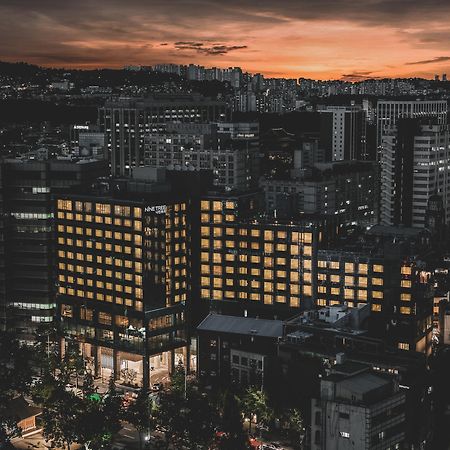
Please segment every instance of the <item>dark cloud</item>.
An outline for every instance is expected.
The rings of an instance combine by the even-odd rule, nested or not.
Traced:
[[[83,25],[91,18],[91,23],[105,24],[105,20],[114,21],[121,28],[127,28],[127,24],[133,22],[140,28],[162,22],[168,24],[178,23],[194,28],[194,23],[209,20],[216,23],[232,20],[238,23],[271,23],[295,20],[319,20],[350,21],[378,26],[389,24],[398,27],[413,23],[415,27],[420,23],[428,23],[433,20],[443,23],[443,16],[450,11],[450,2],[442,2],[442,0],[427,0],[426,2],[417,0],[359,0],[357,4],[352,0],[228,0],[224,2],[220,0],[129,0],[125,3],[120,0],[79,0],[75,2],[63,2],[59,0],[1,0],[1,8],[4,12],[15,11],[25,14],[30,13],[38,13],[69,25],[77,22]]]
[[[418,65],[431,64],[443,62],[450,61],[450,57],[448,56],[439,56],[441,57],[436,57],[432,59],[418,61],[410,62],[409,62],[404,65]]]
[[[342,81],[359,81],[363,80],[377,78],[373,76],[369,76],[374,72],[370,71],[354,71],[354,72],[342,75],[341,78]]]
[[[210,46],[205,46],[204,42],[183,41],[175,42],[174,45],[177,50],[191,50],[209,55],[223,55],[236,50],[240,50],[248,48],[246,45],[228,45],[217,43]]]
[[[200,42],[186,41],[180,41],[174,43],[175,47],[180,48],[184,47],[195,48],[202,47],[204,44]]]

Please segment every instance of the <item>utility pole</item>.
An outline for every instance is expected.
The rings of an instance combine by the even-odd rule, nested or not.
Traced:
[[[185,361],[185,366],[184,370],[185,374],[184,385],[184,396],[186,400],[187,398],[187,365]]]

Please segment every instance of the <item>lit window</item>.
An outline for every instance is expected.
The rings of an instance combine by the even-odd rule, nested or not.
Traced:
[[[273,241],[273,231],[269,230],[265,230],[264,233],[264,240],[267,241]]]
[[[409,266],[402,266],[401,269],[401,274],[406,275],[411,275],[411,267]]]
[[[367,300],[367,291],[365,290],[358,290],[358,299],[361,300]]]
[[[306,286],[303,286],[303,294],[307,296],[311,296],[312,294],[312,287],[308,285],[304,285]]]
[[[354,277],[352,276],[345,276],[345,285],[348,286],[353,286],[354,284]]]
[[[348,273],[353,273],[354,271],[354,263],[345,263],[345,272]]]
[[[368,265],[363,263],[360,263],[359,266],[359,273],[362,274],[367,274],[368,272]]]

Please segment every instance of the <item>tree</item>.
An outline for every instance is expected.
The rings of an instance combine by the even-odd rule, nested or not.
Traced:
[[[221,418],[221,429],[225,434],[220,444],[220,449],[225,450],[239,450],[247,448],[247,440],[243,429],[242,418],[238,400],[235,395],[230,392],[225,393],[223,408]]]
[[[301,444],[303,440],[304,436],[305,429],[304,425],[303,416],[300,410],[295,408],[287,410],[284,415],[283,420],[283,424],[284,428],[288,431],[291,441],[295,444]]]
[[[121,427],[120,421],[123,415],[122,401],[123,401],[122,397],[117,393],[113,375],[109,381],[108,390],[106,394],[103,398],[104,409],[104,413],[105,417],[110,429],[112,436],[119,431],[120,431]]]
[[[81,404],[81,409],[78,411],[76,419],[78,432],[77,433],[77,442],[84,445],[87,450],[97,450],[102,449],[111,444],[114,434],[118,432],[121,428],[119,414],[120,404],[116,403],[107,402],[98,394],[92,393],[83,397]],[[115,408],[113,411],[111,408]]]
[[[183,395],[176,389],[169,389],[162,390],[159,394],[159,404],[155,414],[156,423],[156,427],[159,431],[164,432],[166,448],[168,448],[171,443],[176,448],[182,448],[185,441],[185,433],[184,408],[183,410],[184,402]]]
[[[79,377],[84,375],[85,371],[85,365],[81,354],[79,350],[79,344],[75,341],[67,340],[67,346],[59,367],[60,371],[60,377],[65,380],[66,385],[74,376],[76,380],[76,385],[78,389]]]
[[[217,413],[212,406],[206,394],[200,392],[197,386],[197,389],[192,388],[188,396],[184,401],[184,411],[186,427],[186,441],[190,444],[190,448],[194,448],[198,447],[203,448],[209,448],[210,444],[213,442],[215,434],[215,426],[218,421],[218,417]]]
[[[35,336],[35,342],[33,346],[34,350],[34,364],[40,369],[41,375],[46,370],[50,370],[54,371],[60,365],[60,357],[57,344],[60,332],[56,324],[52,322],[50,323],[43,323],[39,324],[34,334]]]
[[[127,421],[135,427],[139,434],[139,438],[140,448],[142,448],[142,436],[144,433],[148,433],[152,423],[153,415],[153,401],[149,397],[147,389],[141,388],[135,401],[130,404],[126,410],[125,415],[125,420]]]
[[[171,445],[177,448],[187,447],[190,448],[208,448],[214,439],[214,429],[217,422],[217,415],[206,395],[202,394],[197,384],[191,380],[186,383],[184,368],[180,363],[171,379],[171,383],[168,389],[163,390],[160,394],[160,401],[155,416],[157,428],[164,433],[165,437],[166,449]]]
[[[11,400],[18,395],[28,392],[32,373],[31,368],[32,354],[29,348],[21,345],[13,335],[4,332],[0,332],[0,444],[8,442],[14,436],[20,434],[15,418],[11,416],[8,410],[8,405]]]
[[[66,390],[65,385],[60,380],[54,379],[51,387],[47,389],[48,393],[48,397],[44,400],[42,416],[44,437],[48,440],[53,442],[59,446],[67,446],[67,449],[70,450],[71,444],[77,441],[78,433],[78,412],[82,409],[81,400],[71,391]]]
[[[83,383],[82,390],[84,398],[87,398],[96,392],[96,389],[94,385],[94,380],[92,375],[90,372],[86,371],[83,377]]]
[[[249,387],[246,391],[242,399],[241,404],[241,409],[245,417],[247,417],[250,419],[249,426],[249,433],[251,433],[252,421],[253,417],[256,415],[257,422],[261,425],[268,425],[270,421],[273,416],[273,411],[268,405],[268,400],[266,395],[263,391],[258,389],[254,387]]]

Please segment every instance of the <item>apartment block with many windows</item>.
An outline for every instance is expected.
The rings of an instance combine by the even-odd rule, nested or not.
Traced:
[[[241,314],[260,315],[273,318],[286,316],[298,310],[312,305],[315,290],[314,265],[319,245],[326,237],[330,238],[336,231],[333,227],[334,222],[319,217],[307,218],[293,222],[278,222],[260,215],[257,203],[258,195],[249,193],[223,196],[212,194],[201,199],[200,275],[201,298],[206,301],[210,301],[213,307],[224,313],[235,311]]]

